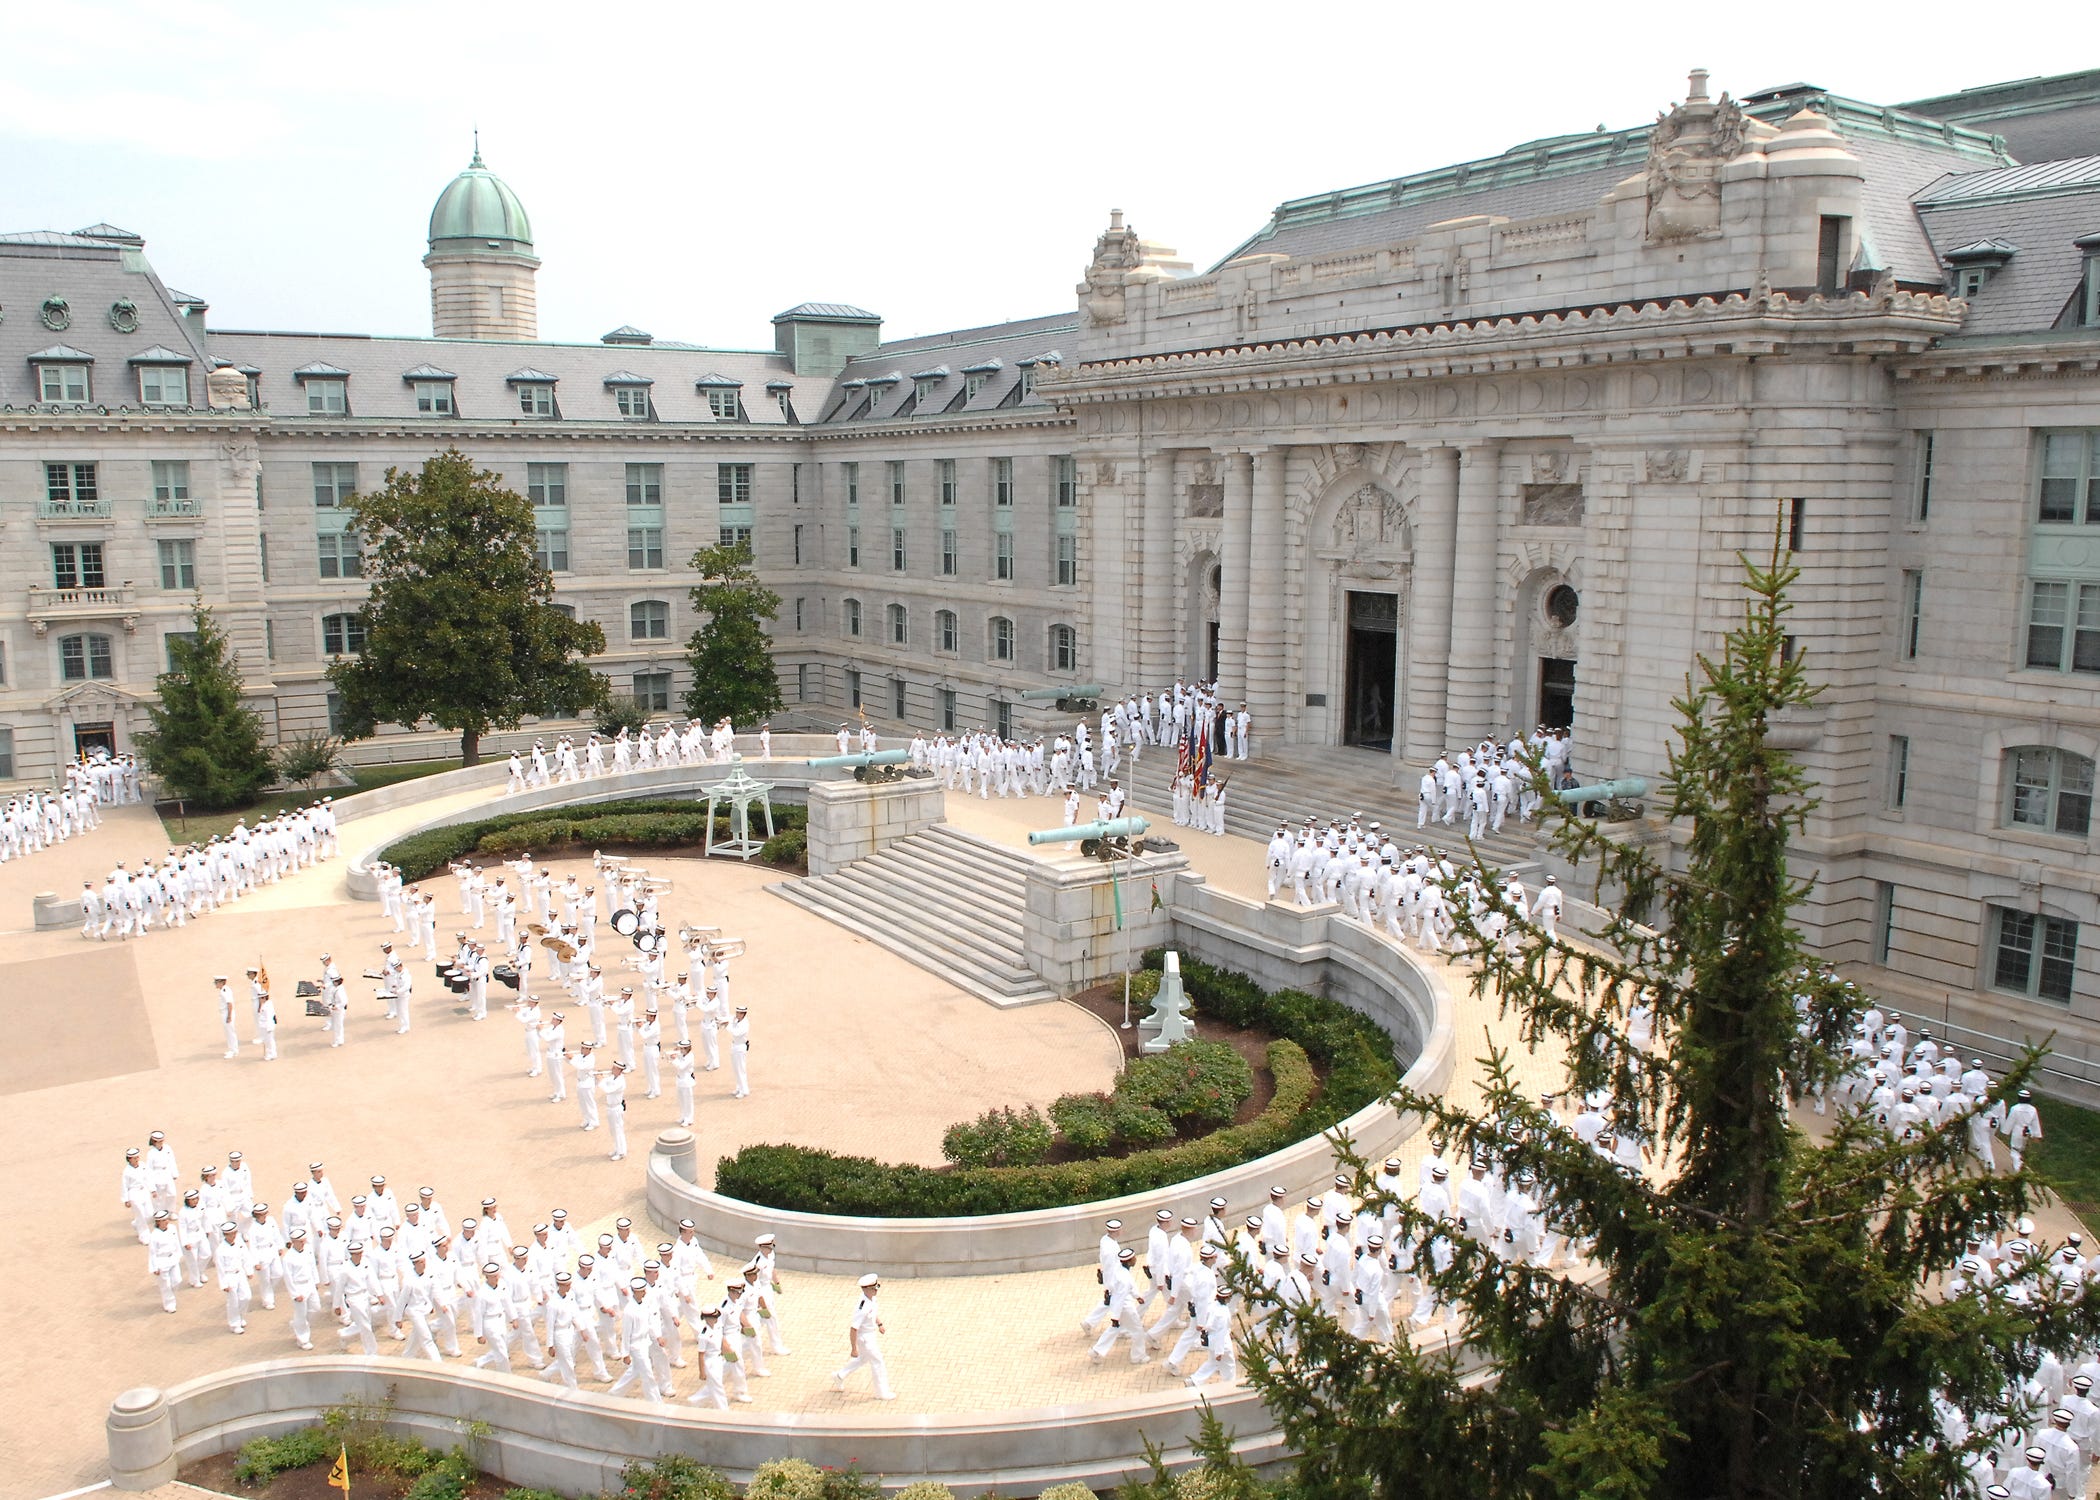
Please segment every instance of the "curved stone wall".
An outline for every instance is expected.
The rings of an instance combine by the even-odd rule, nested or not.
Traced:
[[[1095,1252],[1104,1217],[1119,1216],[1136,1232],[1163,1205],[1199,1216],[1212,1196],[1226,1197],[1229,1215],[1243,1216],[1267,1204],[1269,1187],[1280,1182],[1294,1192],[1318,1190],[1332,1175],[1333,1155],[1326,1137],[1315,1137],[1246,1164],[1160,1190],[1059,1209],[951,1218],[886,1219],[787,1212],[728,1198],[698,1185],[703,1171],[688,1131],[670,1131],[661,1136],[645,1167],[647,1202],[652,1219],[667,1230],[690,1216],[710,1249],[741,1257],[760,1232],[780,1235],[779,1262],[792,1269],[850,1276],[875,1268],[888,1276],[986,1275],[1043,1270],[1088,1262]],[[1458,1060],[1447,995],[1440,980],[1403,948],[1343,919],[1333,904],[1308,909],[1252,902],[1210,889],[1198,875],[1175,874],[1169,899],[1177,945],[1196,958],[1249,972],[1270,988],[1293,987],[1332,995],[1379,1022],[1393,1036],[1400,1054],[1416,1053],[1402,1083],[1426,1093],[1442,1093]],[[1370,1157],[1390,1153],[1420,1125],[1382,1101],[1360,1111],[1338,1126]]]

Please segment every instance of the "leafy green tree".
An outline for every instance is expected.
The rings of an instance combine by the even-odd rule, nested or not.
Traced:
[[[514,729],[527,716],[569,716],[597,706],[608,694],[607,683],[581,661],[606,649],[602,628],[555,609],[552,574],[536,560],[534,515],[530,503],[453,449],[427,460],[418,473],[389,469],[384,488],[345,501],[363,543],[366,575],[374,581],[371,596],[359,615],[367,631],[363,654],[332,664],[329,677],[341,696],[344,737],[367,738],[381,722],[412,726],[425,720],[460,733],[463,765],[478,764],[480,738],[491,729]]]
[[[169,637],[170,669],[157,678],[158,701],[146,706],[153,728],[135,737],[141,754],[171,795],[213,810],[244,805],[275,778],[274,765],[259,716],[243,704],[238,661],[209,609],[200,602],[193,607],[191,635]]]
[[[1788,872],[1787,845],[1815,804],[1808,776],[1767,737],[1773,716],[1814,702],[1802,659],[1784,649],[1785,591],[1796,575],[1776,546],[1768,566],[1749,565],[1746,618],[1685,694],[1662,800],[1685,840],[1681,873],[1571,815],[1555,840],[1620,900],[1592,947],[1532,930],[1502,953],[1458,903],[1478,993],[1497,995],[1525,1042],[1564,1052],[1569,1094],[1607,1093],[1614,1124],[1639,1130],[1658,1164],[1648,1177],[1623,1170],[1554,1122],[1499,1051],[1488,1057],[1484,1106],[1475,1112],[1405,1089],[1395,1100],[1466,1154],[1490,1152],[1513,1178],[1530,1171],[1555,1223],[1593,1246],[1579,1275],[1504,1259],[1452,1228],[1456,1257],[1442,1274],[1408,1246],[1462,1326],[1463,1355],[1352,1339],[1321,1314],[1285,1316],[1300,1338],[1250,1349],[1250,1373],[1301,1457],[1297,1485],[1307,1500],[1656,1496],[1829,1497],[1954,1495],[1963,1459],[2010,1410],[2009,1387],[2034,1369],[2039,1349],[2070,1350],[2100,1324],[2100,1299],[2055,1299],[2043,1277],[2033,1306],[2016,1305],[2002,1283],[1985,1296],[1941,1297],[1940,1280],[1970,1239],[2014,1222],[2042,1192],[2030,1174],[1975,1174],[1959,1117],[1899,1141],[1865,1111],[1840,1114],[1820,1142],[1791,1126],[1788,1101],[1831,1083],[1860,1000],[1850,986],[1807,965],[1789,911],[1810,886]],[[1652,1006],[1656,1041],[1646,1054],[1628,1041],[1630,1013]],[[1936,1397],[1977,1424],[1962,1443],[1946,1436]],[[1405,1241],[1439,1233],[1408,1200],[1399,1205]],[[1994,1097],[2009,1098],[2036,1065],[2031,1053],[2001,1079]],[[1347,1152],[1362,1194],[1383,1203],[1365,1162]]]
[[[752,724],[783,707],[772,659],[769,626],[777,617],[782,598],[762,585],[752,567],[748,546],[714,546],[695,553],[689,565],[705,580],[690,590],[690,599],[705,621],[688,641],[687,658],[694,682],[682,700],[689,716],[709,723],[726,716],[737,724]]]

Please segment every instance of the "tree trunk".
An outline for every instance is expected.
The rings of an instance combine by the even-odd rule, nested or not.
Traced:
[[[470,728],[462,731],[461,742],[462,767],[470,767],[480,764],[480,731]]]

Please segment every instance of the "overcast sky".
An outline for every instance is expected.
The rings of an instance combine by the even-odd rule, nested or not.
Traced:
[[[1044,6],[939,3],[740,5],[347,2],[335,5],[86,3],[9,6],[0,49],[0,230],[75,229],[103,219],[141,234],[163,279],[210,302],[213,326],[427,334],[426,219],[437,194],[468,161],[477,124],[487,164],[519,193],[535,226],[541,335],[587,341],[622,323],[723,348],[770,347],[769,316],[805,299],[848,301],[881,312],[893,337],[1065,310],[1110,208],[1204,267],[1256,230],[1280,200],[1492,154],[1537,137],[1638,124],[1682,96],[1688,68],[1710,68],[1717,94],[1803,81],[1878,104],[2094,65],[2100,45],[2071,56],[2055,44],[2097,34],[2088,3],[2021,3],[1998,13],[2018,24],[1973,26],[1974,7],[1932,3],[1880,11],[1669,4],[1205,4]]]

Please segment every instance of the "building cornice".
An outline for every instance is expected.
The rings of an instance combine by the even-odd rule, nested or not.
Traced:
[[[267,414],[249,410],[128,408],[31,406],[22,408],[0,407],[0,424],[17,431],[161,433],[186,432],[205,433],[256,432],[268,426]]]
[[[1041,394],[1070,405],[1380,380],[1485,375],[1678,358],[1769,356],[1803,352],[1882,356],[1915,354],[1959,328],[1965,304],[1940,294],[1888,291],[1796,300],[1781,292],[1740,293],[1565,312],[1515,315],[1257,342],[1081,363],[1039,376]]]
[[[1954,343],[1933,348],[1891,364],[1891,374],[1897,381],[1913,383],[1936,383],[2077,378],[2100,374],[2100,332],[2083,332],[2071,340],[2058,336],[2013,339],[1985,344]]]

